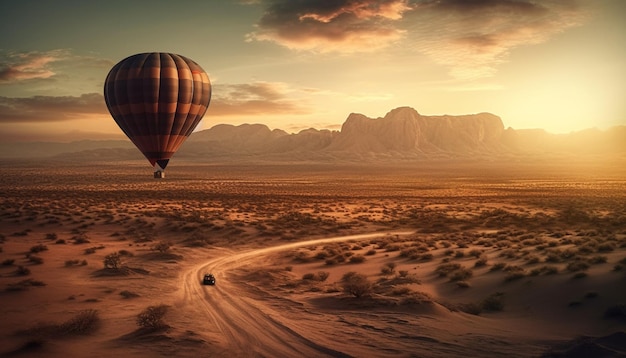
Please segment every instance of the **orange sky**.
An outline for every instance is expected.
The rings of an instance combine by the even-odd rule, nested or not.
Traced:
[[[4,3],[0,4],[0,124],[0,140],[76,140],[122,136],[103,104],[102,90],[105,76],[115,63],[133,53],[159,51],[179,53],[196,61],[208,72],[213,83],[213,99],[199,130],[221,123],[262,123],[292,132],[312,127],[338,129],[352,111],[379,118],[395,107],[409,106],[426,115],[490,112],[500,116],[507,128],[541,128],[557,133],[626,124],[626,60],[626,1],[616,0],[347,0],[328,2],[293,0],[248,0],[199,3],[194,1],[158,4],[152,2],[115,0],[96,4],[68,1]]]

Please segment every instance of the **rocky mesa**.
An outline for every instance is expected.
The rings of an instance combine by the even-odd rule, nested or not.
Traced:
[[[219,124],[209,129],[193,133],[175,156],[179,158],[203,160],[218,158],[264,157],[272,160],[331,159],[402,158],[483,158],[507,156],[538,156],[546,154],[603,155],[626,155],[626,126],[619,126],[604,130],[592,129],[566,134],[553,134],[541,129],[527,129],[517,130],[505,127],[501,118],[491,113],[483,113],[463,115],[423,115],[411,107],[400,107],[390,111],[383,117],[371,118],[359,113],[351,113],[344,122],[340,131],[309,129],[291,134],[279,129],[272,130],[263,124],[244,124],[236,126],[228,124]],[[57,156],[71,159],[102,160],[138,159],[142,156],[129,141],[83,141],[70,143],[0,143],[0,157],[36,157]]]

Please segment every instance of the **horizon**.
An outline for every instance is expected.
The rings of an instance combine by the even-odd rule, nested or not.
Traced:
[[[53,136],[46,136],[44,139],[38,138],[27,139],[17,138],[10,140],[3,139],[4,142],[11,143],[68,143],[86,141],[126,141],[132,143],[128,137],[120,130],[119,133],[91,132],[87,132],[78,130],[73,130],[63,133],[59,133]],[[193,134],[211,130],[215,127],[227,125],[235,127],[260,125],[265,127],[272,131],[276,130],[285,132],[288,135],[295,135],[303,131],[312,130],[320,131],[327,130],[332,132],[341,133],[343,124],[351,114],[362,114],[355,112],[351,112],[337,128],[319,128],[309,127],[290,132],[282,128],[273,128],[264,123],[259,122],[253,123],[216,123],[207,128],[201,128],[194,130]],[[551,135],[564,136],[591,131],[607,132],[619,127],[626,127],[626,124],[618,124],[604,128],[592,127],[560,133],[556,132],[551,132],[543,128],[515,128],[508,126],[503,122],[505,131],[511,129],[517,131],[541,131]],[[445,114],[441,115],[424,115],[420,113],[420,116],[431,117],[450,116]],[[383,116],[375,118],[367,117],[372,120],[379,120],[385,118]],[[475,114],[463,114],[466,115],[477,115]]]
[[[202,4],[190,6],[163,4],[150,6],[151,14],[146,18],[144,3],[78,5],[67,1],[35,5],[26,3],[0,5],[3,33],[15,35],[0,38],[0,141],[39,141],[57,138],[73,140],[124,137],[106,109],[102,94],[103,82],[112,65],[135,53],[157,51],[178,53],[194,60],[208,73],[213,85],[213,99],[197,131],[224,124],[260,123],[292,134],[309,128],[338,130],[350,113],[360,113],[371,118],[383,117],[391,109],[409,105],[423,115],[461,115],[486,112],[500,116],[506,128],[541,129],[557,135],[595,128],[602,130],[626,124],[626,108],[620,96],[626,89],[623,79],[626,72],[626,26],[619,16],[626,11],[626,3],[615,0],[594,1],[550,1],[540,4],[529,1],[472,2],[400,0],[337,2],[332,9],[311,3],[268,0]],[[116,27],[109,25],[112,18],[116,18]]]

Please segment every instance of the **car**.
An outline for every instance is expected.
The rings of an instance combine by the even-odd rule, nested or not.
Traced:
[[[213,274],[205,274],[203,280],[203,284],[206,285],[215,285],[215,278]]]

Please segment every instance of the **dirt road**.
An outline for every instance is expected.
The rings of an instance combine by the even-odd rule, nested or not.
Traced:
[[[180,305],[194,323],[205,322],[202,326],[212,333],[216,340],[216,346],[223,347],[225,353],[249,357],[284,357],[305,356],[309,357],[322,356],[345,357],[349,355],[322,344],[313,337],[309,336],[310,331],[302,332],[302,326],[296,327],[273,308],[264,301],[249,299],[245,285],[228,279],[228,272],[248,264],[259,257],[273,252],[311,245],[351,240],[363,240],[386,235],[406,235],[412,232],[377,232],[377,233],[335,237],[303,241],[237,253],[229,253],[194,267],[184,274],[183,293]],[[217,284],[214,286],[204,286],[200,283],[205,272],[215,273]]]

